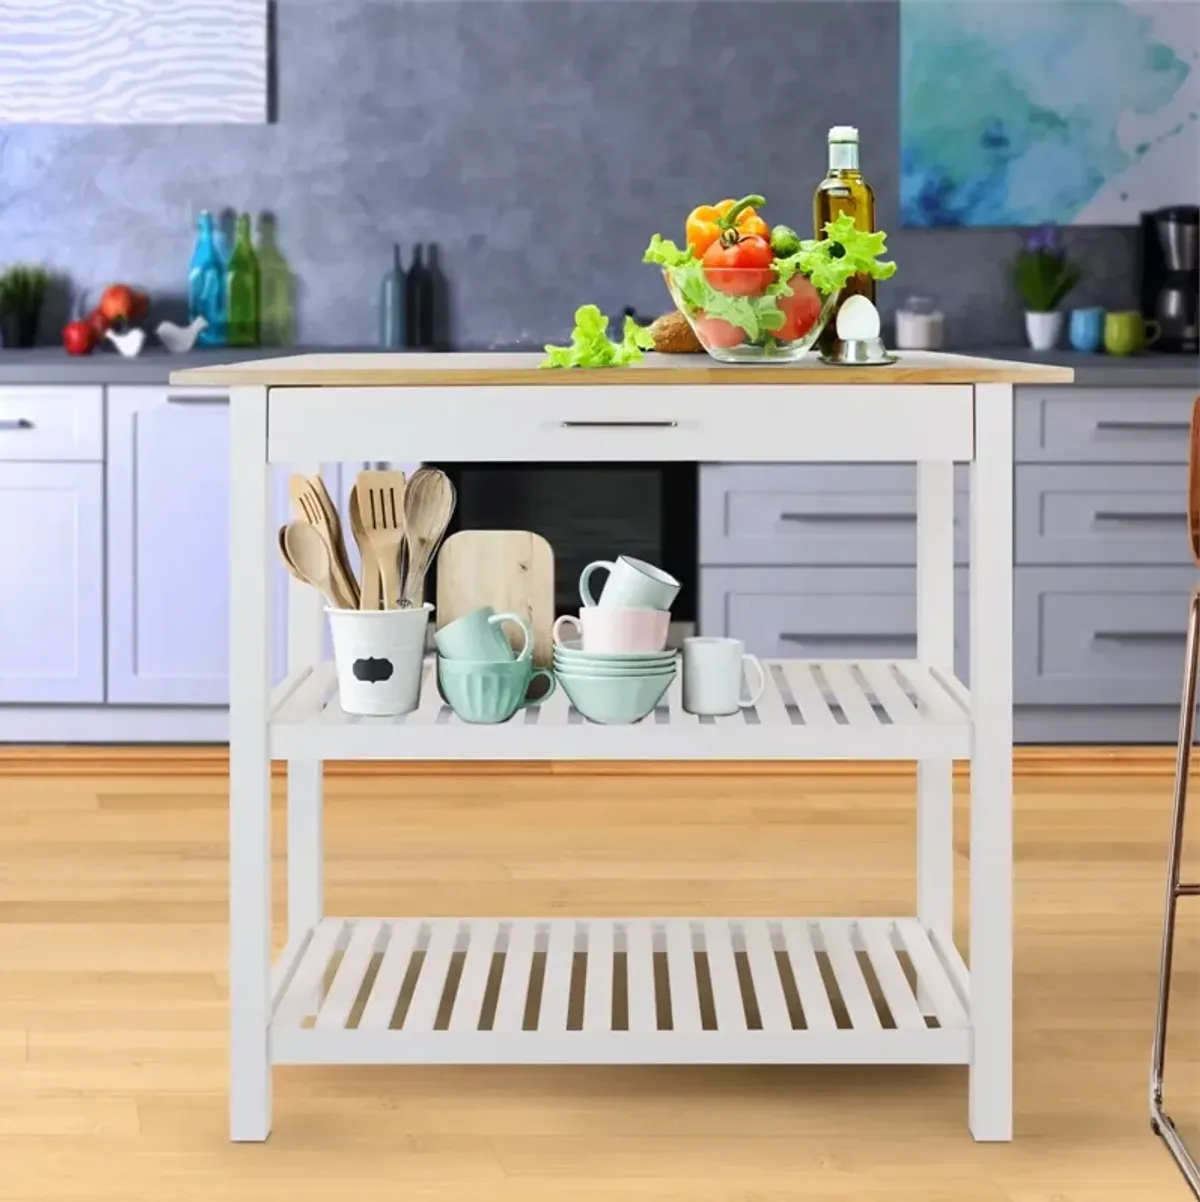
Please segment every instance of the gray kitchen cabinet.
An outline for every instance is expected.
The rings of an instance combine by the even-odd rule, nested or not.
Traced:
[[[1015,454],[1017,462],[1088,463],[1187,463],[1190,412],[1197,392],[1187,388],[1157,388],[1146,390],[1097,387],[1049,387],[1018,388],[1015,409]]]
[[[704,466],[700,483],[700,561],[715,566],[862,565],[911,565],[916,563],[916,468],[909,465],[762,465],[728,464]],[[968,485],[965,465],[956,469],[956,563],[967,562]]]
[[[1016,468],[1015,554],[1019,564],[1076,565],[1142,564],[1149,565],[1183,565],[1191,562],[1187,529],[1187,468],[1185,464],[1141,465],[1113,464],[1107,465],[1027,464]]]
[[[842,659],[847,658],[916,658],[916,569],[892,568],[736,568],[708,568],[702,573],[699,628],[703,635],[742,639],[750,653],[766,658]],[[961,680],[967,680],[968,654],[968,579],[965,569],[957,569],[955,585],[955,669]]]
[[[1017,704],[1079,706],[1177,706],[1179,702],[1189,595],[1198,578],[1194,568],[1146,567],[1054,569],[1029,567],[1017,569],[1014,584],[1014,621],[1018,636],[1015,643],[1014,693]]]
[[[108,699],[111,703],[192,706],[228,704],[229,511],[228,506],[229,433],[227,396],[218,391],[154,387],[110,388],[108,395]],[[285,672],[287,573],[277,562],[274,573],[275,617],[273,647],[276,680]],[[288,518],[287,473],[278,471],[273,501],[280,525]],[[330,489],[337,495],[337,467],[325,472]]]
[[[96,703],[104,701],[103,556],[103,466],[99,463],[32,463],[0,462],[0,558],[10,575],[0,603],[0,703]]]

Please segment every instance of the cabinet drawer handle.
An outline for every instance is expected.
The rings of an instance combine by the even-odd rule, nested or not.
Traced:
[[[825,643],[859,642],[872,643],[892,643],[900,641],[915,641],[915,634],[891,634],[880,632],[838,632],[806,633],[784,632],[778,637],[785,642],[818,644]]]
[[[1186,522],[1187,517],[1185,513],[1157,512],[1147,511],[1143,512],[1097,511],[1094,515],[1095,522],[1126,523],[1169,523],[1176,524]]]
[[[1186,422],[1158,422],[1147,420],[1101,420],[1096,423],[1096,430],[1101,431],[1117,431],[1163,433],[1187,433],[1191,426]]]
[[[195,395],[169,394],[166,401],[170,404],[193,405],[226,405],[230,402],[228,395],[215,394],[207,395]]]
[[[1186,637],[1186,631],[1121,631],[1096,631],[1092,636],[1094,641],[1127,642],[1182,642]]]
[[[782,520],[790,522],[805,522],[830,524],[866,522],[883,523],[914,523],[917,519],[916,513],[894,512],[866,513],[817,513],[785,512],[780,515]]]
[[[16,418],[14,419],[0,419],[0,430],[12,430],[12,431],[29,429],[33,429],[33,422],[24,418]]]
[[[579,420],[565,420],[560,423],[562,428],[675,428],[679,425],[677,421],[601,421]]]

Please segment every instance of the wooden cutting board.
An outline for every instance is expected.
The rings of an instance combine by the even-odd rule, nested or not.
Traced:
[[[533,630],[535,667],[551,667],[553,659],[552,629],[555,618],[554,554],[549,544],[542,536],[526,531],[460,531],[446,540],[437,556],[436,624],[438,629],[477,607],[489,605],[498,613],[509,612],[521,615]],[[509,623],[504,629],[515,649],[520,647],[521,632]]]

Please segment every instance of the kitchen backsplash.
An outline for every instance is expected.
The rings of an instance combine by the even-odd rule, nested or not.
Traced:
[[[653,315],[669,305],[661,280],[639,258],[651,232],[679,237],[678,217],[697,203],[757,190],[769,197],[769,216],[803,228],[811,223],[811,192],[824,170],[827,129],[848,122],[860,128],[864,162],[900,274],[879,292],[885,315],[914,293],[936,296],[949,319],[948,338],[958,345],[1021,341],[1021,314],[1009,280],[1017,232],[898,229],[898,5],[890,0],[832,3],[821,0],[690,0],[285,0],[277,5],[277,124],[263,127],[0,127],[0,261],[43,260],[91,291],[124,279],[160,297],[182,294],[197,211],[230,207],[277,215],[279,244],[297,276],[297,340],[309,344],[364,345],[376,339],[378,286],[395,242],[437,241],[449,281],[453,339],[459,345],[498,345],[562,337],[581,302]],[[1134,305],[1134,230],[1069,230],[1066,242],[1088,271],[1072,302],[1120,307]],[[64,313],[48,313],[42,339],[54,341]]]

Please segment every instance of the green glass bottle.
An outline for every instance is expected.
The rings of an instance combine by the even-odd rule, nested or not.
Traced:
[[[249,214],[240,214],[237,219],[234,245],[227,266],[228,346],[255,347],[260,346],[260,329],[261,277],[259,264],[251,241],[251,224]]]

